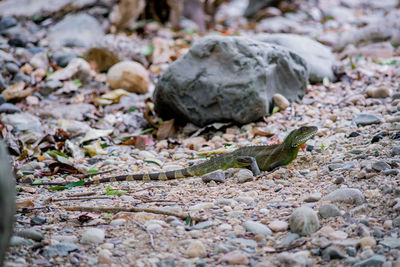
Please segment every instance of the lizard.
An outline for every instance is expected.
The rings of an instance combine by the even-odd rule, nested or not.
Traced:
[[[270,171],[277,167],[287,165],[297,157],[300,147],[316,134],[318,128],[314,126],[303,126],[290,132],[281,144],[269,145],[244,146],[233,151],[210,159],[202,163],[177,170],[164,172],[131,174],[126,174],[102,178],[95,180],[85,181],[84,185],[121,181],[147,181],[156,180],[161,181],[199,176],[218,170],[225,170],[231,168],[249,168],[256,177],[261,173],[260,170],[265,171]]]

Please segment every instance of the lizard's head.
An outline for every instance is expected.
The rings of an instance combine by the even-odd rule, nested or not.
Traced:
[[[314,126],[303,126],[299,128],[292,131],[285,139],[284,143],[288,142],[288,145],[289,143],[291,147],[299,147],[305,143],[308,140],[314,136],[317,132],[318,128]]]

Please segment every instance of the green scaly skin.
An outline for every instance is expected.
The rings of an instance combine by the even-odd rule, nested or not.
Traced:
[[[315,135],[318,129],[314,126],[304,126],[292,131],[284,140],[281,144],[268,146],[263,145],[242,147],[232,152],[218,156],[200,164],[188,167],[183,169],[172,171],[156,173],[138,174],[130,174],[108,177],[97,180],[89,181],[85,182],[85,185],[111,182],[122,181],[143,181],[158,180],[162,181],[189,177],[200,176],[218,170],[225,170],[231,168],[250,168],[255,176],[260,175],[260,170],[265,171],[270,171],[276,167],[286,165],[293,161],[297,156],[299,149],[304,143]]]

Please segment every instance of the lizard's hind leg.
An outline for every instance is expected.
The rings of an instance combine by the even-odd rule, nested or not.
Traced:
[[[255,158],[254,157],[246,156],[240,156],[235,160],[236,162],[234,163],[235,167],[245,167],[249,168],[252,172],[254,176],[258,176],[260,174],[260,170],[257,164],[257,162]]]

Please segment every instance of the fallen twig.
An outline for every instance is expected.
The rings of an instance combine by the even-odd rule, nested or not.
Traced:
[[[149,235],[150,241],[150,243],[153,249],[155,250],[154,238],[153,237],[152,233],[149,232],[146,228],[146,227],[139,223],[135,221],[134,222],[135,224],[139,226],[142,230],[147,231],[145,232]]]
[[[85,196],[81,197],[77,196],[78,197],[74,197],[56,198],[51,198],[48,200],[45,201],[53,202],[62,201],[79,200],[84,200],[101,199],[112,199],[115,197],[113,196]]]
[[[285,247],[276,247],[276,250],[272,252],[268,252],[271,253],[278,253],[291,250],[301,246],[305,244],[306,242],[306,240],[304,239],[298,239],[294,241],[289,245]]]
[[[188,213],[184,212],[174,212],[160,209],[152,208],[145,208],[133,207],[129,208],[119,207],[112,207],[102,206],[98,207],[88,206],[58,206],[57,208],[64,209],[70,211],[96,212],[116,213],[119,212],[145,212],[164,215],[170,216],[174,216],[186,220],[189,216],[192,221],[204,221],[208,219],[201,216],[193,216]]]
[[[78,197],[89,196],[94,195],[97,193],[95,192],[79,192],[81,193],[77,193],[67,194],[64,196],[68,197]]]
[[[128,193],[135,193],[143,191],[154,188],[161,188],[165,186],[157,185],[151,185],[153,186],[149,186],[138,190],[129,190]]]

